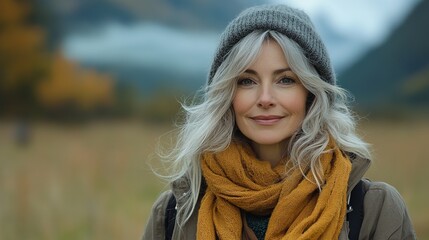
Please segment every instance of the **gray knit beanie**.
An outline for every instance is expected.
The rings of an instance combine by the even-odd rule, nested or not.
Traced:
[[[273,30],[283,34],[297,43],[303,49],[304,54],[315,68],[323,80],[334,85],[336,84],[336,77],[331,65],[330,59],[325,46],[315,29],[310,19],[307,14],[300,10],[296,9],[280,4],[273,5],[264,5],[252,7],[245,10],[229,23],[222,35],[212,63],[208,78],[208,84],[210,84],[215,73],[233,46],[250,33],[256,30]]]

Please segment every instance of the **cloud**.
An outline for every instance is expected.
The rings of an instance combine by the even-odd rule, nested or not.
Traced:
[[[103,28],[89,34],[73,34],[67,37],[64,42],[62,47],[69,58],[88,63],[107,64],[125,64],[158,68],[167,68],[171,70],[190,72],[201,71],[205,71],[209,68],[210,62],[217,44],[218,33],[208,32],[199,32],[183,31],[151,23],[140,23],[129,25],[123,25],[115,23],[108,23]]]

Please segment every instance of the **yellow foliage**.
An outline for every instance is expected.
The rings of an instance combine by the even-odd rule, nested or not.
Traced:
[[[48,78],[39,85],[37,89],[37,95],[40,102],[47,107],[53,109],[64,106],[68,104],[72,104],[82,110],[91,110],[101,106],[110,106],[114,100],[114,87],[112,78],[107,75],[100,74],[93,70],[86,70],[69,60],[65,58],[60,54],[57,54],[53,59]]]
[[[33,1],[0,0],[0,100],[7,101],[8,111],[13,112],[18,108],[27,110],[39,104],[45,108],[53,110],[70,107],[79,111],[90,111],[100,107],[109,107],[114,102],[114,84],[110,76],[101,74],[93,70],[86,70],[59,54],[53,55],[45,49],[45,30],[31,22],[29,18]]]
[[[9,25],[10,24],[14,24],[23,20],[28,14],[29,10],[29,6],[25,4],[21,1],[11,0],[0,0],[0,7],[1,11],[0,18],[0,23]]]
[[[26,18],[29,12],[29,6],[19,1],[9,0],[0,0],[0,7],[1,11],[0,18],[0,70],[1,68],[0,83],[2,88],[7,91],[14,91],[20,87],[32,81],[36,80],[37,76],[46,63],[47,56],[43,50],[45,38],[45,33],[40,27],[34,26],[28,23]]]

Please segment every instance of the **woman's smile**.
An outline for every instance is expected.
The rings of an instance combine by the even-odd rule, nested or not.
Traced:
[[[256,124],[264,126],[269,126],[274,125],[280,121],[284,118],[284,116],[276,115],[256,115],[258,116],[250,117]]]

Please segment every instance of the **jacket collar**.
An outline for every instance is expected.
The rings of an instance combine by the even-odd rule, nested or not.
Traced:
[[[352,164],[352,169],[349,177],[348,186],[348,195],[350,194],[352,190],[356,185],[363,177],[369,168],[371,164],[371,160],[369,159],[364,158],[360,157],[353,153],[348,153],[349,158]]]

